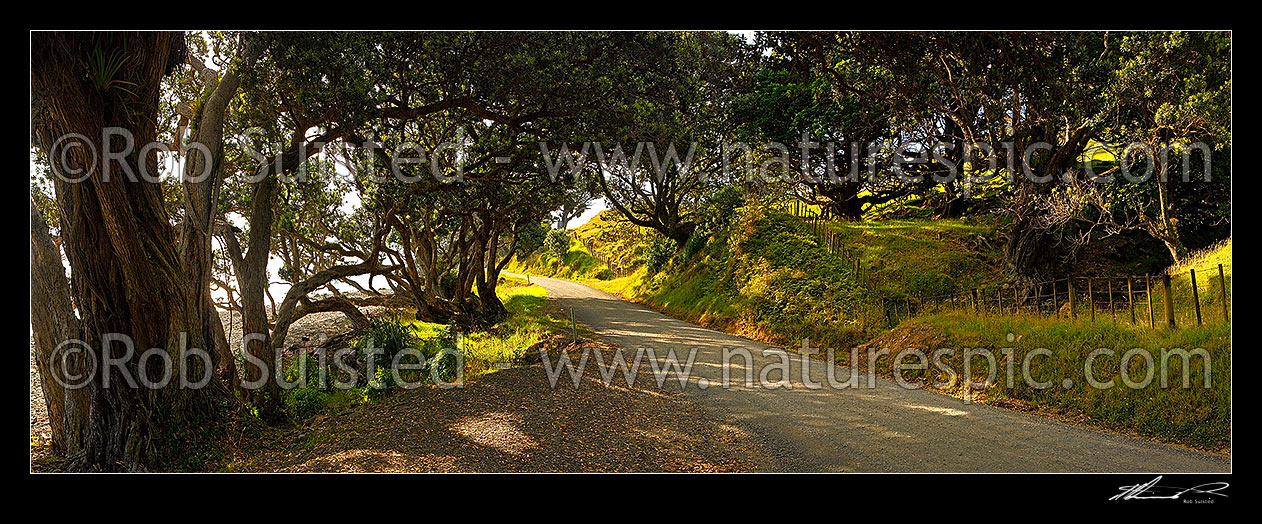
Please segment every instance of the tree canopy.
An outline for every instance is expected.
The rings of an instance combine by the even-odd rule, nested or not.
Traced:
[[[188,438],[187,429],[244,405],[272,423],[287,418],[275,375],[252,363],[276,362],[292,323],[310,313],[340,310],[359,326],[369,322],[359,308],[389,294],[407,299],[420,319],[472,327],[492,325],[507,313],[494,290],[509,259],[567,241],[548,224],[562,229],[596,199],[681,249],[741,203],[806,202],[841,220],[861,220],[912,208],[942,218],[994,213],[1006,217],[1005,271],[1018,280],[1057,275],[1082,245],[1127,231],[1161,242],[1173,261],[1230,233],[1231,35],[1217,32],[928,33],[762,32],[753,41],[726,32],[297,32],[43,33],[32,36],[32,157],[52,167],[32,173],[32,261],[55,269],[31,273],[44,315],[34,327],[42,356],[71,334],[89,344],[88,363],[113,356],[102,348],[110,333],[127,333],[137,348],[165,348],[169,359],[216,378],[209,389],[159,388],[153,393],[104,387],[126,370],[104,371],[80,393],[57,395],[57,444],[82,469],[118,470],[159,466]],[[240,312],[249,339],[239,360],[225,337],[219,309]],[[180,347],[213,348],[208,363],[183,362]],[[162,173],[167,164],[177,165],[156,182],[131,173]],[[149,365],[129,353],[125,370]]]

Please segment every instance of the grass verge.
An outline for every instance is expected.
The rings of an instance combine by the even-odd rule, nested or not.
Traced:
[[[925,368],[900,371],[904,380],[957,396],[968,395],[974,401],[1027,411],[1202,450],[1225,452],[1230,448],[1231,418],[1231,326],[1223,323],[1170,330],[1141,327],[1107,321],[1072,320],[1025,315],[980,315],[950,310],[910,320],[862,345],[858,363],[850,362],[854,354],[836,355],[839,364],[871,370],[874,361],[876,374],[894,379],[894,356],[873,357],[882,349],[893,355],[904,349],[919,349],[928,354],[945,347],[939,362],[930,362]],[[966,393],[963,374],[966,349],[986,349],[996,358],[992,364],[982,353],[971,357],[970,367],[976,390]],[[919,360],[908,356],[901,364],[916,364]]]

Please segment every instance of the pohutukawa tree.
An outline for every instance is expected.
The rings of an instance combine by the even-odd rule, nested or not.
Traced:
[[[177,232],[197,228],[201,217],[185,217],[190,223],[177,229],[168,215],[161,186],[141,176],[158,176],[158,149],[141,147],[156,141],[161,80],[185,62],[186,46],[181,33],[33,33],[32,38],[32,88],[35,141],[51,160],[62,247],[71,269],[70,293],[78,315],[78,326],[58,326],[54,332],[74,332],[84,344],[96,371],[86,386],[89,407],[87,427],[79,444],[67,438],[72,469],[126,470],[144,468],[169,462],[184,447],[182,433],[217,419],[228,391],[218,379],[201,389],[181,388],[175,379],[163,387],[147,388],[123,386],[160,366],[159,358],[142,364],[139,357],[148,348],[162,348],[177,374],[186,373],[194,379],[214,370],[213,358],[209,366],[198,358],[184,360],[182,348],[213,348],[210,306],[204,290],[188,283],[202,278],[202,267],[209,267],[209,253],[194,235],[182,242]],[[127,336],[132,346],[129,351],[124,342],[109,342],[115,334]],[[117,152],[115,161],[101,162],[105,152]],[[130,135],[134,147],[126,150],[123,132]],[[104,366],[106,359],[119,360],[119,366]],[[110,128],[122,130],[108,137]]]
[[[75,315],[59,245],[61,239],[52,237],[46,213],[56,220],[56,212],[44,193],[34,186],[30,204],[31,300],[32,333],[35,340],[35,359],[41,378],[40,384],[46,403],[54,452],[64,454],[82,449],[89,407],[86,389],[67,388],[53,378],[56,373],[78,374],[83,372],[84,363],[81,355],[58,354],[57,347],[65,341],[79,336],[79,322]]]
[[[236,209],[248,218],[243,243],[221,207],[216,229],[226,249],[238,287],[243,318],[244,353],[249,364],[243,372],[244,384],[256,385],[245,392],[265,419],[276,422],[286,417],[276,373],[278,349],[283,346],[289,326],[304,315],[324,311],[343,311],[358,325],[367,322],[361,313],[344,298],[335,296],[312,301],[307,296],[335,281],[362,274],[378,274],[392,270],[379,264],[376,255],[386,231],[381,227],[368,237],[370,248],[359,260],[322,264],[319,270],[308,273],[295,243],[306,234],[296,222],[303,208],[278,199],[282,193],[322,192],[311,185],[325,183],[318,163],[313,157],[333,142],[353,133],[372,113],[377,101],[372,97],[373,65],[368,37],[341,33],[246,34],[241,47],[242,93],[234,114],[241,138],[230,159],[236,184],[249,188],[249,200],[239,200]],[[270,319],[265,304],[269,255],[275,251],[274,241],[279,241],[287,262],[285,274],[291,285]]]
[[[628,221],[638,226],[652,228],[682,249],[700,222],[693,214],[707,195],[731,179],[725,176],[725,147],[730,137],[730,104],[750,73],[751,48],[737,36],[724,33],[662,33],[643,38],[644,51],[634,54],[637,74],[632,88],[612,103],[610,111],[590,140],[598,144],[590,166],[608,203]]]
[[[943,159],[956,166],[956,180],[966,174],[999,175],[1011,179],[1007,206],[1013,219],[1004,251],[1007,268],[1014,275],[1025,278],[1047,277],[1062,265],[1058,234],[1040,226],[1044,220],[1033,203],[1051,193],[1063,176],[1080,177],[1085,170],[1079,158],[1092,138],[1100,135],[1105,126],[1098,116],[1112,58],[1105,34],[1096,33],[841,33],[808,36],[818,70],[833,77],[835,93],[859,92],[890,107],[891,127],[919,142],[951,145]],[[909,173],[930,175],[942,171],[931,163]],[[966,146],[973,149],[969,158],[961,156]],[[948,194],[959,189],[947,184]]]
[[[737,135],[742,142],[770,145],[760,163],[765,169],[765,180],[784,180],[804,202],[819,205],[830,216],[857,221],[872,207],[925,191],[934,182],[908,183],[890,173],[891,156],[887,150],[897,139],[911,140],[910,136],[900,136],[894,127],[893,112],[881,98],[860,90],[860,84],[848,77],[866,72],[852,61],[833,60],[841,51],[837,35],[829,33],[764,33],[759,36],[771,52],[763,58],[750,91],[740,96],[734,106]]]
[[[380,84],[387,99],[373,124],[357,142],[375,144],[371,153],[377,158],[362,171],[381,181],[370,184],[369,204],[387,215],[392,232],[383,252],[400,270],[385,276],[397,291],[414,296],[418,318],[474,324],[496,319],[506,313],[494,291],[501,270],[515,252],[522,233],[531,231],[574,193],[574,178],[550,176],[543,163],[539,143],[583,136],[579,131],[604,120],[601,115],[624,98],[632,72],[627,45],[643,41],[644,35],[494,33],[477,35],[455,33],[425,36],[395,35],[383,37],[379,50],[393,71]]]
[[[1179,261],[1189,253],[1182,232],[1196,233],[1229,221],[1230,205],[1215,205],[1230,200],[1230,36],[1225,33],[1205,32],[1183,33],[1126,33],[1115,40],[1120,56],[1105,91],[1101,119],[1108,126],[1100,137],[1113,159],[1097,163],[1092,173],[1039,203],[1052,218],[1051,224],[1080,229],[1080,243],[1091,242],[1098,230],[1108,235],[1137,230],[1161,242],[1173,261]]]

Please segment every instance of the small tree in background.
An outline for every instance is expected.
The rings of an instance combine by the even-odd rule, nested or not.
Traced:
[[[566,230],[558,229],[554,229],[548,232],[544,243],[546,247],[553,256],[558,259],[563,258],[568,251],[572,240]]]
[[[546,237],[549,231],[549,225],[547,220],[535,223],[523,229],[519,234],[517,249],[515,254],[519,260],[532,254],[543,246]]]
[[[676,251],[676,247],[672,241],[660,235],[654,235],[652,243],[649,246],[645,255],[647,266],[651,273],[655,273],[664,268]]]

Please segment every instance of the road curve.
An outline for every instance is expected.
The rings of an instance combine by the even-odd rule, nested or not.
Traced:
[[[758,386],[758,371],[767,363],[780,363],[785,352],[748,339],[713,331],[667,316],[590,287],[565,280],[531,276],[531,281],[543,287],[562,307],[571,308],[577,321],[591,328],[598,336],[631,352],[639,348],[652,348],[660,359],[672,348],[682,361],[693,347],[698,353],[685,394],[708,411],[728,419],[763,440],[777,462],[762,465],[767,470],[838,472],[1230,472],[1230,458],[1128,437],[989,406],[969,403],[927,390],[904,389],[892,381],[876,378],[874,388],[866,387],[871,376],[859,375],[860,388],[803,388],[802,361],[797,353],[788,353],[793,389],[768,389]],[[746,349],[753,357],[754,387],[745,387],[743,357],[730,357],[733,386],[722,388],[722,349]],[[829,365],[814,359],[808,363],[808,375],[814,382],[825,383]],[[849,376],[849,369],[833,366],[832,376],[843,381]],[[778,371],[769,374],[774,381],[781,377]]]

